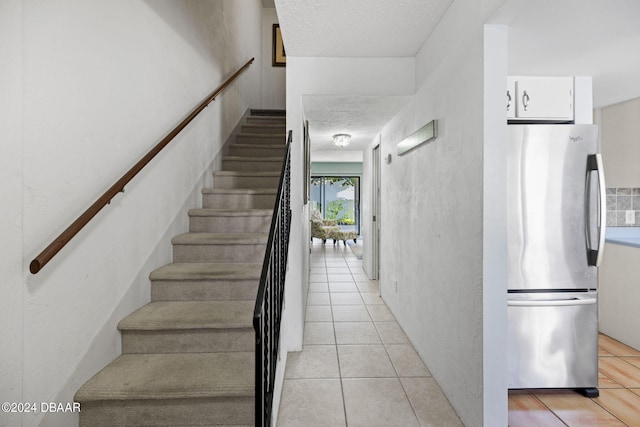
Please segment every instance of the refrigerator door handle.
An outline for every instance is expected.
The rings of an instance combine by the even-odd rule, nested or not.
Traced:
[[[596,298],[590,298],[580,299],[576,298],[574,299],[543,300],[508,300],[508,306],[531,307],[558,306],[570,306],[587,305],[596,304],[597,300]]]
[[[606,203],[604,199],[606,196],[606,189],[603,164],[601,153],[588,155],[587,170],[587,181],[586,214],[586,223],[585,225],[586,231],[588,262],[592,266],[600,267],[604,253],[606,220]],[[590,202],[589,179],[590,175],[593,171],[597,172],[598,178],[598,212],[597,216],[598,220],[598,248],[594,249],[590,247],[591,241],[590,225],[589,221],[590,217]]]

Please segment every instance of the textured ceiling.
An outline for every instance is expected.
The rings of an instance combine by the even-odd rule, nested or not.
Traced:
[[[275,0],[276,7],[288,56],[307,57],[414,57],[451,4],[452,0]],[[410,99],[406,96],[356,96],[346,93],[341,95],[318,94],[303,96],[303,105],[305,116],[310,124],[310,132],[312,159],[325,160],[332,158],[336,161],[352,161],[372,141],[382,128]],[[331,143],[331,136],[337,133],[350,133],[353,139],[349,146],[337,151]]]
[[[453,0],[275,0],[278,16],[286,43],[287,55],[309,57],[413,57],[420,48]]]
[[[303,101],[305,116],[309,122],[309,130],[313,154],[320,155],[322,151],[335,150],[336,147],[332,145],[332,136],[337,133],[347,133],[352,135],[351,144],[338,151],[346,151],[363,150],[375,137],[381,128],[385,124],[406,104],[410,97],[406,96],[361,96],[303,95]]]

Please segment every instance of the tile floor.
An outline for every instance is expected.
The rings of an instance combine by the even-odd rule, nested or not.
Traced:
[[[592,399],[586,398],[573,391],[509,391],[509,427],[519,427],[542,426],[546,427],[563,426],[619,426],[640,427],[640,352],[602,334],[599,337],[599,383],[600,397]]]
[[[377,282],[369,280],[363,271],[361,263],[345,245],[322,244],[314,240],[311,259],[311,277],[307,305],[303,352],[289,353],[277,426],[332,426],[427,426],[442,427],[463,425],[380,297]],[[640,427],[640,352],[604,335],[599,336],[599,381],[600,397],[591,400],[573,391],[539,390],[509,392],[509,427],[614,426]]]
[[[289,353],[287,363],[277,425],[281,427],[342,426],[392,427],[429,426],[462,426],[461,422],[391,313],[379,295],[378,283],[368,279],[362,268],[362,262],[355,257],[349,248],[341,244],[333,245],[330,241],[325,245],[314,239],[311,258],[311,277],[307,305],[303,352]]]

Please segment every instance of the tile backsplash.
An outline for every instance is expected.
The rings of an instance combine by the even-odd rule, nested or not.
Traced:
[[[606,192],[607,214],[607,226],[621,226],[640,227],[640,188],[607,188]],[[626,220],[626,211],[632,211],[635,220],[633,224],[628,224]]]

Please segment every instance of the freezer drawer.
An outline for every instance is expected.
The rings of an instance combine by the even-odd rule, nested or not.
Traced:
[[[598,388],[598,370],[597,347],[598,336],[597,313],[597,291],[581,293],[510,293],[508,300],[508,380],[509,388]]]

